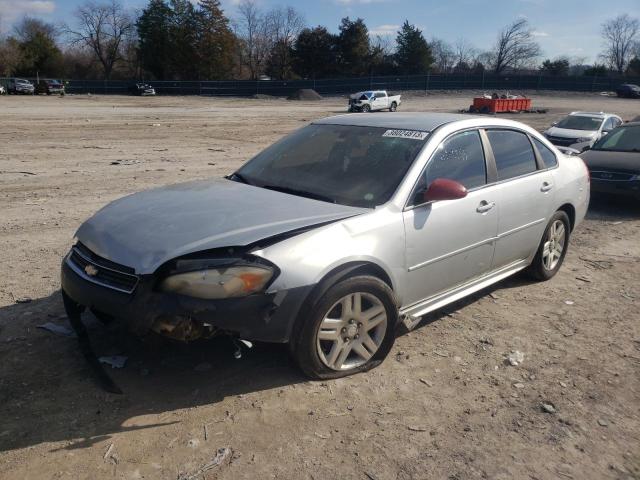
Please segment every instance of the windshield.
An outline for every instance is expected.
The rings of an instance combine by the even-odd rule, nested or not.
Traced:
[[[27,80],[22,79],[18,79],[17,78],[16,83],[24,84],[28,84],[31,83]]]
[[[599,129],[603,121],[602,117],[595,117],[583,116],[571,115],[566,117],[557,124],[556,127],[559,128],[577,130],[594,131]]]
[[[230,178],[262,187],[345,205],[372,208],[389,200],[424,145],[428,134],[424,132],[381,128],[335,125],[310,125],[295,132],[263,151],[246,164]]]
[[[640,125],[633,126],[623,126],[615,129],[593,145],[592,150],[612,151],[631,152],[640,152]]]

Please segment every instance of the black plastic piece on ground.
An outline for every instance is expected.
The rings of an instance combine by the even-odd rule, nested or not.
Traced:
[[[92,348],[87,330],[81,319],[81,314],[84,309],[84,307],[76,303],[62,291],[64,306],[71,325],[76,332],[81,352],[90,366],[102,388],[109,393],[122,394],[123,392],[107,374],[97,358]]]

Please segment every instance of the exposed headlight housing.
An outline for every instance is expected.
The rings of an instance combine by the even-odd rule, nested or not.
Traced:
[[[222,266],[218,268],[205,268],[172,274],[163,279],[159,285],[159,289],[164,292],[169,292],[202,299],[219,299],[243,297],[263,291],[275,273],[274,269],[266,265],[257,265],[244,265]]]

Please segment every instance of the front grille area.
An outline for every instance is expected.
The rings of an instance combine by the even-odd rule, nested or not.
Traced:
[[[135,290],[139,279],[132,268],[124,266],[103,258],[90,251],[87,247],[79,243],[72,248],[67,258],[67,263],[78,275],[91,282],[111,289],[130,294]]]
[[[577,139],[575,138],[566,138],[562,137],[548,136],[547,138],[552,144],[567,147],[576,143]]]
[[[609,181],[630,181],[634,177],[633,173],[622,172],[608,171],[591,171],[591,178],[600,180]]]

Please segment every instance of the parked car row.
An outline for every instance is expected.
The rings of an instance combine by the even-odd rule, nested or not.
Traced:
[[[41,79],[33,83],[29,80],[21,78],[9,78],[4,80],[0,79],[5,84],[0,84],[0,95],[5,94],[21,94],[25,95],[42,94],[50,95],[57,94],[65,94],[65,84],[59,80],[53,79]],[[127,90],[129,94],[140,96],[156,96],[156,91],[152,86],[146,83],[139,82],[129,86]]]
[[[54,79],[41,79],[35,82],[35,84],[26,79],[20,78],[10,78],[2,80],[3,85],[0,86],[0,94],[31,95],[38,94],[44,94],[48,95],[65,93],[65,86],[61,81]]]

